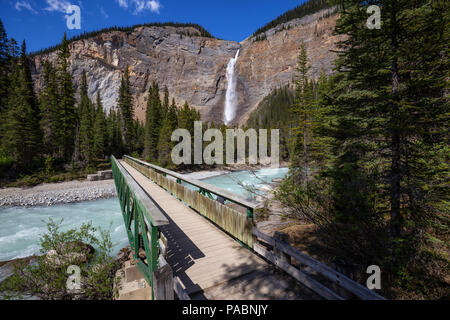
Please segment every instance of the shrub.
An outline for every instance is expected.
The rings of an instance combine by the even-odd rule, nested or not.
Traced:
[[[37,297],[44,300],[96,300],[113,298],[117,292],[113,290],[115,273],[119,267],[110,255],[112,246],[110,235],[108,231],[92,227],[91,223],[83,224],[78,230],[74,229],[66,231],[60,231],[61,222],[57,223],[50,219],[47,225],[48,232],[40,238],[41,254],[34,263],[30,264],[25,261],[15,262],[13,275],[0,284],[0,291],[5,299],[21,299],[24,295]],[[76,266],[80,268],[80,287],[76,289],[70,288],[68,284],[69,275],[68,270],[69,266]],[[95,235],[98,230],[101,236]]]

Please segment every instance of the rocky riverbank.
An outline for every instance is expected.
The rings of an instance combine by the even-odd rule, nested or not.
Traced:
[[[52,205],[94,200],[115,197],[116,193],[115,185],[113,180],[95,181],[81,181],[76,180],[67,182],[51,184],[44,184],[29,188],[10,188],[0,189],[0,208],[4,207],[19,206],[25,207],[38,206],[50,206]]]

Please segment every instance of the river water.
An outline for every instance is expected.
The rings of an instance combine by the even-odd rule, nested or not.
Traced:
[[[28,256],[39,253],[39,237],[47,231],[47,222],[51,218],[55,221],[63,220],[61,227],[62,230],[77,228],[83,223],[91,221],[94,227],[110,230],[112,240],[114,245],[112,254],[116,254],[120,249],[126,246],[128,243],[118,198],[107,199],[46,207],[35,207],[27,208],[19,207],[0,209],[0,262]],[[288,168],[262,169],[255,172],[257,176],[247,171],[236,172],[201,180],[219,187],[243,195],[248,198],[252,197],[252,193],[247,192],[247,187],[251,187],[257,190],[266,182],[270,182],[275,178],[282,178],[287,174]]]

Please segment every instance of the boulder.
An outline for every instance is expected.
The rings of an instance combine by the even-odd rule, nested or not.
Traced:
[[[97,174],[90,174],[87,176],[87,180],[90,181],[99,181],[99,175]]]
[[[59,267],[66,264],[81,265],[79,264],[87,263],[89,258],[95,250],[91,245],[80,242],[68,242],[60,245],[55,249],[49,250],[46,254],[46,259],[49,264],[55,268]]]

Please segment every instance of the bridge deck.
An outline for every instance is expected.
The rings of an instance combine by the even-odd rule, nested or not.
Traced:
[[[189,294],[201,292],[216,285],[224,283],[255,271],[261,271],[267,266],[266,262],[249,251],[206,219],[191,209],[125,162],[120,160],[121,164],[147,193],[167,216],[170,224],[159,228],[168,240],[168,253],[167,260],[175,275],[180,278]]]

